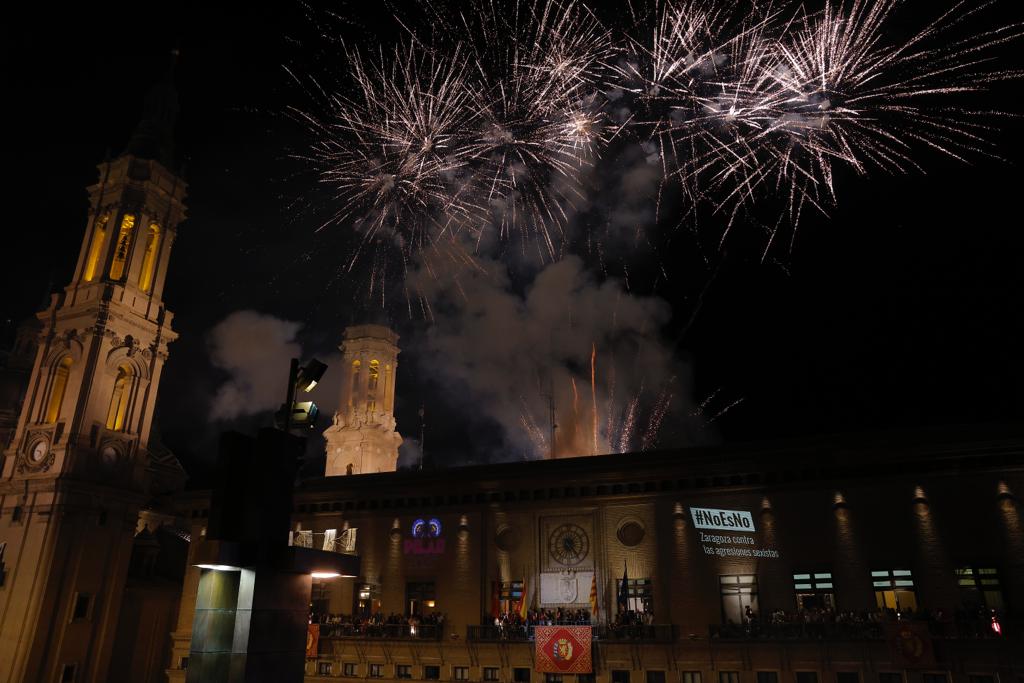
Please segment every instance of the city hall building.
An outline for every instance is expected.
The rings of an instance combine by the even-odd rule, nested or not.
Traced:
[[[506,624],[504,614],[542,610],[590,611],[592,671],[578,675],[578,683],[940,683],[1019,683],[1024,672],[1018,616],[1024,599],[1024,539],[1018,494],[1024,487],[1024,441],[1017,435],[943,433],[893,436],[872,442],[799,442],[762,447],[701,449],[516,463],[434,472],[388,472],[308,480],[296,494],[291,541],[359,555],[361,575],[314,581],[311,636],[306,681],[360,679],[576,683],[574,676],[537,672],[535,626]],[[169,679],[185,681],[198,576],[204,569],[189,567]],[[208,511],[203,494],[180,499],[194,539],[202,539]],[[353,625],[376,614],[402,616],[380,626]],[[625,611],[634,613],[629,624],[614,626]]]

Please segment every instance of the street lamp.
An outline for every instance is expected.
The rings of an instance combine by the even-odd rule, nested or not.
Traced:
[[[319,411],[316,405],[311,401],[295,403],[296,390],[301,390],[308,393],[314,388],[323,376],[327,369],[327,365],[314,358],[300,369],[298,358],[292,358],[290,364],[289,378],[287,388],[286,402],[282,405],[276,416],[276,421],[285,433],[289,432],[292,426],[314,427]]]

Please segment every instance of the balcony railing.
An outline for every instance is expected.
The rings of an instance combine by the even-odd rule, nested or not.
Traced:
[[[333,530],[315,533],[311,531],[303,530],[290,532],[289,545],[344,554],[355,554],[356,548],[356,528],[349,528],[339,534]]]
[[[709,634],[712,639],[729,640],[882,640],[887,637],[887,626],[896,622],[829,622],[765,623],[710,625]],[[952,640],[1002,639],[1018,637],[1021,631],[1014,624],[1000,623],[1001,632],[997,633],[992,629],[990,621],[980,620],[946,621],[921,621],[916,623],[926,624],[930,636],[935,639]]]
[[[672,624],[639,625],[617,626],[595,625],[592,631],[592,636],[595,641],[627,641],[670,642],[675,639],[675,630]],[[536,625],[469,625],[467,629],[467,639],[471,641],[511,641],[528,642],[534,640]]]
[[[363,624],[320,624],[320,639],[327,639],[333,638],[342,639],[396,639],[441,640],[444,634],[444,626],[436,624],[418,624],[414,626],[409,624],[383,624],[379,625]]]

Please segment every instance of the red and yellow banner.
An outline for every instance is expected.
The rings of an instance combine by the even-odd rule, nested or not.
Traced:
[[[306,658],[314,658],[318,656],[319,630],[319,624],[309,624],[308,626],[306,646]]]
[[[579,674],[592,673],[592,655],[591,651],[592,629],[588,626],[537,626],[535,630],[536,660],[536,671],[546,673]]]

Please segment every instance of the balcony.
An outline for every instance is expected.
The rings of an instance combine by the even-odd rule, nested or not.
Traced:
[[[712,640],[733,641],[878,641],[886,639],[888,628],[899,622],[886,621],[846,622],[815,622],[730,624],[709,626],[709,635]],[[913,620],[909,623],[925,625],[931,638],[939,640],[995,640],[1020,638],[1021,630],[1014,624],[1000,623],[1001,633],[995,633],[990,621],[982,619],[961,619],[952,621]]]
[[[406,623],[398,624],[329,624],[320,624],[320,639],[380,640],[384,639],[395,640],[413,640],[436,641],[441,640],[444,634],[444,624],[423,624],[411,625]]]
[[[592,630],[593,641],[610,642],[672,642],[675,638],[675,628],[672,624],[636,625],[621,626],[593,625]],[[536,625],[507,625],[503,626],[485,625],[469,625],[467,629],[467,640],[481,642],[507,641],[512,642],[530,642],[534,640]],[[565,624],[569,625],[588,625],[586,624]]]
[[[316,533],[308,530],[293,531],[289,533],[289,545],[291,546],[349,555],[356,554],[356,528],[344,529],[339,535],[334,529]]]

